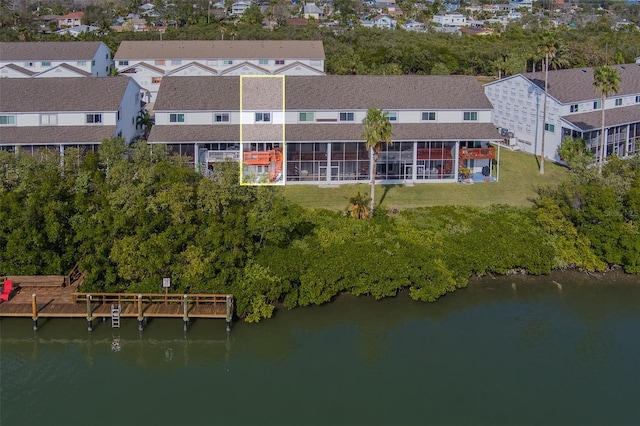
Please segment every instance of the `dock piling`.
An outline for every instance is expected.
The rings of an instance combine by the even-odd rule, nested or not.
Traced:
[[[86,296],[87,312],[87,328],[90,333],[92,330],[92,323],[93,319],[92,314],[92,308],[91,299],[92,301],[91,295],[87,294]]]
[[[232,299],[230,295],[226,295],[226,331],[229,332],[231,331],[231,325],[233,309],[233,304]]]
[[[34,292],[32,295],[32,310],[33,330],[37,332],[38,327],[38,323],[36,298],[36,294]]]
[[[137,297],[138,309],[138,314],[137,318],[138,322],[138,329],[141,333],[143,330],[143,318],[144,320],[142,313],[142,295],[138,293]]]
[[[184,322],[184,331],[186,332],[188,328],[188,324],[189,320],[188,315],[188,306],[187,297],[188,297],[185,293],[183,296],[183,302],[184,314],[183,318]]]

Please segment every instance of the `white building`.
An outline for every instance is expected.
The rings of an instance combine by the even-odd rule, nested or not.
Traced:
[[[248,9],[253,4],[249,1],[244,1],[240,0],[233,3],[231,9],[231,15],[242,16],[246,9]]]
[[[158,95],[155,112],[156,122],[149,137],[149,143],[166,145],[171,152],[187,157],[197,169],[215,168],[216,162],[240,159],[251,167],[275,167],[284,174],[282,181],[286,184],[321,184],[367,182],[371,179],[371,157],[362,136],[362,121],[371,105],[387,110],[392,126],[394,144],[380,153],[376,171],[376,181],[382,183],[413,182],[455,182],[460,178],[459,169],[464,167],[478,173],[491,168],[497,151],[488,144],[502,139],[492,122],[492,108],[480,85],[470,76],[406,76],[324,76],[320,77],[288,76],[283,79],[273,78],[167,77]],[[248,79],[284,86],[283,101],[263,96],[251,97],[251,91],[244,87]],[[259,134],[275,130],[267,124],[278,124],[273,135],[263,141],[247,140],[249,133]],[[286,153],[278,166],[266,160],[270,153]],[[265,164],[247,162],[263,157]],[[252,90],[259,95],[267,90]],[[241,111],[240,92],[243,100]],[[277,89],[271,93],[283,92]]]
[[[321,41],[237,41],[231,40],[217,41],[190,40],[186,41],[122,41],[114,57],[116,67],[119,72],[135,79],[140,85],[145,93],[145,101],[151,103],[155,101],[162,79],[166,76],[223,76],[246,75],[324,75],[324,49]]]
[[[92,42],[74,41],[72,42],[0,42],[0,77],[18,78],[31,77],[44,74],[51,77],[66,76],[56,72],[47,72],[64,64],[67,70],[76,69],[78,75],[103,76],[108,76],[113,64],[109,48],[102,42]]]
[[[510,136],[513,143],[524,151],[538,155],[542,154],[542,135],[545,131],[545,147],[544,158],[560,161],[557,151],[565,135],[584,139],[591,150],[599,156],[602,99],[600,94],[594,90],[594,75],[593,68],[574,69],[549,71],[546,123],[543,118],[544,102],[544,72],[520,74],[497,81],[485,85],[485,92],[494,107],[494,124],[501,129],[504,136]],[[620,92],[609,94],[604,106],[606,122],[607,146],[606,156],[615,153],[622,157],[628,157],[640,153],[640,64],[613,65],[621,77]]]
[[[453,13],[455,14],[435,15],[432,20],[435,24],[443,26],[453,26],[455,27],[468,26],[468,24],[465,16],[461,14]]]
[[[128,143],[138,136],[140,132],[136,125],[136,119],[141,109],[140,89],[136,82],[125,77],[102,77],[88,78],[81,77],[77,78],[0,79],[0,149],[14,151],[17,147],[33,152],[39,149],[50,149],[59,150],[62,155],[66,147],[76,147],[84,151],[96,149],[103,139],[116,136],[121,137]]]

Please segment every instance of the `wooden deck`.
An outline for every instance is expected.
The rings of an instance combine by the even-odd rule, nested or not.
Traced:
[[[217,318],[224,319],[230,324],[233,313],[233,296],[229,294],[145,294],[123,293],[87,293],[78,291],[79,282],[64,276],[23,277],[13,276],[7,278],[12,280],[17,290],[9,301],[0,303],[0,317],[23,317],[32,319],[36,328],[38,318],[84,318],[90,323],[97,318],[112,318],[111,306],[121,306],[120,318],[137,318],[141,330],[144,318],[182,318],[187,323],[190,318]]]

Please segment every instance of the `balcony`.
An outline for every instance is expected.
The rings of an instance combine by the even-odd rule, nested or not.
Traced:
[[[460,160],[477,159],[496,159],[496,154],[494,147],[484,148],[465,148],[460,148],[459,157]]]
[[[239,161],[240,157],[240,152],[237,150],[214,151],[210,150],[206,154],[206,162],[208,163],[223,162],[228,160],[231,161]]]

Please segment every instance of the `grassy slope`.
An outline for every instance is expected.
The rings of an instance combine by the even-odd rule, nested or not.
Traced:
[[[500,182],[467,184],[454,183],[448,184],[429,183],[425,184],[415,184],[412,188],[401,185],[376,185],[376,202],[383,207],[403,209],[424,206],[449,205],[487,206],[494,204],[507,204],[517,206],[531,206],[531,200],[536,196],[535,187],[554,185],[567,176],[567,169],[549,162],[545,162],[545,175],[539,175],[538,162],[533,155],[501,149]],[[290,201],[308,208],[324,208],[334,210],[341,210],[347,208],[348,200],[359,191],[369,195],[369,184],[358,184],[327,188],[308,185],[289,185],[283,188],[284,194]]]

